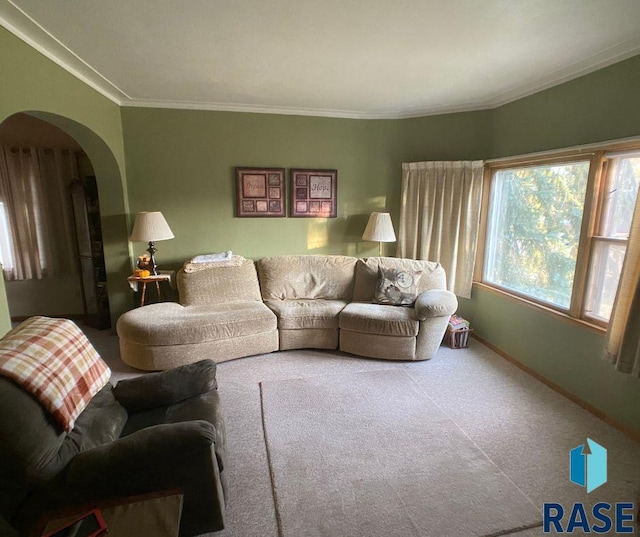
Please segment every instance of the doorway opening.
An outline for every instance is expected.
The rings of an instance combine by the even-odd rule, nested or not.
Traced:
[[[76,140],[49,122],[24,113],[17,113],[0,123],[0,249],[11,321],[16,322],[35,315],[72,318],[95,328],[106,329],[111,327],[109,300],[107,290],[98,190],[92,163]]]

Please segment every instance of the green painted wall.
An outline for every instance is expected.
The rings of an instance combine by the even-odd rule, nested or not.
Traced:
[[[471,301],[461,299],[461,312],[470,319],[479,335],[505,352],[626,426],[640,433],[640,379],[619,373],[600,358],[604,337],[585,328],[557,320],[539,310],[534,310],[511,299],[474,287]],[[491,156],[500,157],[640,135],[640,55],[631,59],[496,109],[493,114]]]
[[[494,158],[630,137],[640,135],[640,55],[609,67],[500,107],[493,111],[491,130],[491,154],[484,156]]]
[[[130,306],[130,294],[126,282],[126,276],[130,270],[127,236],[127,216],[124,148],[122,133],[122,126],[119,107],[55,64],[0,26],[0,71],[2,75],[0,94],[0,122],[16,112],[29,112],[60,127],[78,141],[92,161],[98,182],[102,213],[110,299],[113,318]],[[0,333],[5,333],[11,324],[3,290],[0,294]]]
[[[377,254],[377,244],[362,241],[361,237],[370,212],[384,210],[390,211],[397,226],[400,203],[401,161],[423,158],[480,158],[489,147],[478,143],[484,127],[485,113],[460,114],[412,120],[381,120],[372,121],[279,115],[136,108],[123,108],[122,114],[129,186],[129,200],[132,214],[144,210],[161,210],[176,235],[174,240],[158,243],[158,261],[166,266],[179,267],[184,260],[197,254],[230,250],[249,258],[271,255],[300,253],[341,254],[361,256]],[[235,166],[263,166],[291,168],[334,168],[338,170],[338,217],[333,219],[277,218],[235,218],[235,183],[234,170]],[[136,254],[144,252],[145,244],[136,244]],[[392,243],[385,250],[391,254],[396,250]]]

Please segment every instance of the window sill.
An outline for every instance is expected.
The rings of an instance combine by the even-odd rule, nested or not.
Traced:
[[[606,332],[606,328],[582,319],[578,319],[564,313],[514,294],[482,282],[474,282],[473,286],[477,288],[512,300],[532,309],[542,312],[563,322],[588,329],[592,332],[604,335]]]

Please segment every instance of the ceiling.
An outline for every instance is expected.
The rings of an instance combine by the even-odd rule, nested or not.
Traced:
[[[640,0],[103,0],[0,0],[0,24],[120,105],[259,112],[357,118],[401,118],[496,107],[640,53]]]

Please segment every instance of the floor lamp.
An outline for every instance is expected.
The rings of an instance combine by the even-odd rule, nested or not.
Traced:
[[[379,255],[382,256],[382,242],[396,242],[396,237],[391,218],[389,213],[385,213],[373,212],[370,216],[366,227],[362,236],[363,240],[379,242]]]

